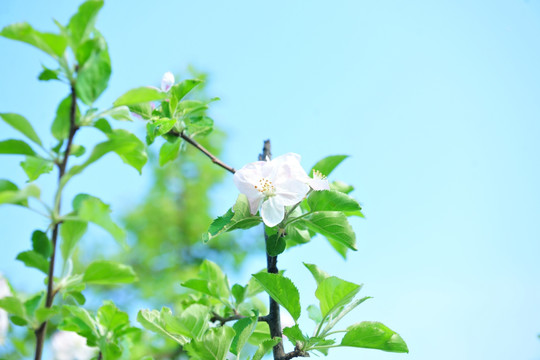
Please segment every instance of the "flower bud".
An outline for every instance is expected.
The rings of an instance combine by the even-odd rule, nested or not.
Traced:
[[[167,92],[171,88],[175,81],[174,75],[170,72],[166,72],[163,76],[161,82],[161,90]]]

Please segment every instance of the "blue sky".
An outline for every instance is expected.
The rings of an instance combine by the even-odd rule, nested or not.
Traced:
[[[362,202],[367,219],[354,222],[359,250],[345,262],[330,250],[323,238],[281,257],[280,264],[300,286],[304,309],[314,301],[314,284],[300,261],[319,264],[323,269],[351,281],[365,283],[363,293],[375,297],[354,312],[352,322],[377,319],[400,333],[410,346],[409,356],[343,348],[330,352],[329,360],[360,357],[372,359],[540,359],[540,259],[540,65],[540,1],[277,1],[271,2],[165,1],[153,2],[110,0],[103,9],[97,25],[109,42],[113,71],[110,87],[97,104],[105,107],[128,88],[157,83],[165,70],[181,74],[189,63],[211,74],[209,94],[223,99],[212,107],[212,117],[230,135],[224,159],[237,167],[254,160],[265,138],[272,139],[274,154],[298,152],[306,168],[328,154],[350,154],[334,177],[356,185],[355,196]],[[0,38],[0,111],[22,113],[42,132],[49,128],[57,105],[66,93],[64,86],[36,82],[41,63],[49,60],[28,46]],[[137,202],[149,181],[111,156],[71,183],[67,197],[83,191],[106,199],[119,214]],[[0,268],[19,289],[36,289],[35,273],[12,259],[28,246],[31,229],[44,224],[37,216],[11,206],[0,208]],[[25,20],[42,30],[53,30],[52,16],[65,24],[78,3],[66,0],[53,2],[4,0],[0,6],[0,26]],[[26,179],[15,158],[0,157],[0,176],[22,184]],[[226,211],[236,195],[230,177],[221,190],[215,192],[215,213]],[[263,255],[247,264],[246,275],[264,265]],[[16,135],[7,126],[0,124],[1,139]],[[55,176],[43,177],[43,188],[53,184]],[[132,130],[142,129],[142,123],[135,123]]]

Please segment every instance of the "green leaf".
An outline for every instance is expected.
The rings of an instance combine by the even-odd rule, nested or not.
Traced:
[[[40,32],[32,28],[32,26],[27,23],[17,23],[4,27],[0,33],[0,35],[10,39],[27,43],[39,49],[56,58],[63,56],[65,50],[67,45],[67,40],[64,36],[53,34]]]
[[[321,311],[317,306],[313,305],[309,305],[307,308],[309,318],[313,320],[317,324],[319,324],[323,319],[323,317]]]
[[[58,76],[60,72],[60,70],[53,70],[45,67],[42,64],[43,70],[38,76],[38,80],[43,81],[55,80],[59,80],[59,78]]]
[[[224,299],[228,299],[230,296],[230,292],[228,280],[226,276],[217,264],[213,262],[208,260],[204,260],[200,267],[200,277],[208,283],[208,287],[212,295],[218,298]]]
[[[190,137],[201,136],[207,135],[212,132],[214,123],[212,119],[206,116],[191,116],[184,119],[186,126],[188,134],[189,132]]]
[[[30,197],[40,198],[40,189],[36,185],[32,184],[20,190],[9,190],[9,188],[13,188],[8,184],[15,185],[7,180],[2,180],[4,181],[0,181],[0,204],[8,203],[18,205],[27,206],[27,199]],[[2,186],[6,190],[1,189]]]
[[[168,118],[161,118],[147,123],[147,135],[148,143],[150,144],[154,141],[156,137],[158,137],[167,133],[174,128],[175,124],[176,124],[177,120],[173,118],[172,119]]]
[[[27,314],[29,318],[33,317],[35,312],[43,299],[44,299],[45,295],[44,291],[42,291],[28,299],[28,300],[24,302],[24,306]]]
[[[253,360],[261,360],[264,356],[267,353],[282,340],[280,339],[282,338],[276,337],[272,339],[265,340],[261,343],[258,346],[258,348],[252,359]]]
[[[43,144],[28,120],[22,116],[14,113],[0,113],[0,117],[7,123],[15,129],[20,132],[33,142],[39,145]]]
[[[314,191],[308,198],[307,201],[311,211],[338,211],[351,212],[360,211],[361,207],[356,200],[344,193],[333,190]]]
[[[236,332],[230,327],[224,326],[222,327],[209,329],[202,339],[196,342],[191,342],[185,345],[185,347],[191,359],[198,360],[225,360],[229,351],[232,342]]]
[[[318,267],[316,265],[307,263],[303,263],[306,268],[310,271],[316,281],[318,286],[323,280],[324,280],[329,277],[330,277],[330,275]]]
[[[203,239],[205,242],[225,232],[231,231],[235,229],[248,229],[259,224],[261,221],[261,217],[251,215],[248,201],[246,196],[240,193],[233,208],[228,210],[226,214],[214,220],[208,230],[207,234],[203,235]]]
[[[9,154],[30,155],[37,155],[34,151],[28,144],[21,140],[9,139],[10,140],[0,141],[0,154]]]
[[[94,25],[99,11],[103,5],[103,1],[99,0],[91,0],[85,2],[79,6],[78,12],[72,16],[67,27],[70,34],[71,45],[75,48],[81,43],[89,37],[94,28]]]
[[[201,80],[195,79],[189,79],[181,82],[173,86],[172,87],[170,91],[172,95],[176,98],[177,101],[181,101],[192,89],[202,82]]]
[[[266,251],[268,255],[272,256],[276,256],[284,252],[286,246],[286,242],[282,236],[278,236],[277,232],[276,234],[272,234],[271,236],[268,236],[266,243]]]
[[[315,212],[311,215],[303,219],[299,220],[307,226],[310,230],[321,234],[330,240],[336,241],[346,246],[351,249],[356,251],[356,239],[355,234],[346,217],[343,213],[335,211],[323,211],[319,212]]]
[[[85,152],[86,150],[83,146],[75,144],[72,144],[70,151],[70,155],[77,157],[78,157],[82,156]]]
[[[182,335],[177,334],[173,334],[166,330],[164,321],[161,318],[160,312],[156,310],[148,310],[144,309],[140,310],[137,316],[137,321],[146,329],[152,331],[172,340],[178,343],[183,346],[189,341],[189,338]],[[169,314],[171,310],[167,308],[163,308],[162,312],[168,310]]]
[[[27,156],[25,161],[21,162],[20,164],[23,169],[27,175],[29,182],[33,181],[43,174],[50,173],[53,169],[54,164],[52,161],[39,157],[31,156]]]
[[[333,181],[330,185],[331,190],[333,190],[340,191],[340,192],[348,194],[354,190],[354,188],[353,186],[340,181]]]
[[[9,314],[20,317],[20,318],[25,319],[26,317],[26,311],[24,306],[22,302],[17,298],[13,296],[8,296],[6,297],[0,298],[0,308],[1,308],[8,312]]]
[[[171,161],[176,159],[180,151],[181,138],[176,138],[173,142],[165,141],[160,149],[159,156],[159,165],[162,166]]]
[[[46,259],[50,256],[52,252],[52,248],[51,243],[47,236],[45,232],[36,229],[33,233],[31,238],[33,250],[41,255]]]
[[[63,140],[68,138],[69,134],[70,126],[70,122],[71,106],[72,102],[71,95],[69,95],[62,100],[58,107],[56,112],[56,116],[51,127],[51,132],[54,137],[58,140]],[[76,109],[75,123],[79,123],[80,113],[78,106],[77,105]]]
[[[208,329],[210,318],[210,309],[206,306],[199,304],[192,304],[183,311],[181,312],[180,316],[175,317],[168,308],[163,308],[160,315],[162,321],[165,325],[166,330],[174,334],[180,334],[198,341]]]
[[[99,261],[95,261],[90,264],[84,273],[83,278],[84,282],[96,284],[104,284],[131,283],[137,280],[136,274],[130,266],[110,261],[101,260]]]
[[[326,157],[318,162],[314,165],[310,172],[310,176],[313,176],[313,171],[315,170],[319,171],[322,175],[327,176],[344,160],[349,156],[346,155],[335,155]]]
[[[111,72],[111,67],[109,54],[105,46],[103,50],[93,53],[79,70],[76,85],[77,95],[85,104],[90,105],[96,100],[107,87]]]
[[[127,246],[125,242],[125,233],[123,229],[115,223],[112,220],[110,216],[110,206],[104,203],[98,198],[85,194],[78,194],[73,201],[73,207],[77,212],[79,218],[84,221],[93,223],[101,227],[105,230],[109,232],[118,243],[123,246]]]
[[[408,347],[400,335],[379,322],[373,322],[365,321],[351,326],[348,328],[346,333],[341,342],[341,346],[347,346],[363,348],[377,349],[389,352],[404,353],[408,353]]]
[[[72,331],[76,332],[82,336],[87,338],[87,341],[95,342],[99,335],[97,328],[99,326],[87,310],[81,307],[72,305],[63,305],[62,307],[64,314],[62,323],[59,327],[61,330]]]
[[[259,273],[251,275],[260,283],[264,289],[272,298],[289,312],[295,321],[299,318],[301,312],[300,301],[300,296],[298,290],[291,280],[279,274],[265,273]]]
[[[129,108],[126,106],[117,106],[119,107],[114,107],[105,111],[104,111],[99,114],[95,116],[97,117],[111,117],[116,120],[128,121],[132,121],[131,114]]]
[[[145,103],[153,101],[163,100],[168,95],[165,93],[160,91],[159,89],[151,87],[140,87],[138,88],[132,89],[127,92],[121,96],[114,102],[114,106],[131,105],[135,105],[141,103]]]
[[[306,338],[301,331],[298,325],[299,324],[297,324],[292,327],[287,327],[283,329],[283,333],[294,346],[298,342],[304,343],[308,340]]]
[[[61,249],[62,256],[65,260],[69,259],[72,255],[76,245],[78,242],[87,231],[87,222],[83,221],[65,220],[60,226],[60,233],[62,240],[60,247]]]
[[[286,242],[287,247],[291,247],[297,245],[305,244],[311,240],[311,235],[307,229],[305,225],[299,222],[294,222],[286,226],[284,239]]]
[[[234,331],[235,330],[236,334],[233,340],[230,351],[235,355],[239,356],[241,351],[247,342],[249,338],[255,329],[257,322],[257,317],[250,317],[238,320],[233,326]]]
[[[35,251],[24,251],[17,255],[16,259],[24,263],[28,267],[35,268],[41,271],[46,274],[48,274],[49,261],[45,258],[39,253]]]
[[[237,305],[243,302],[245,298],[246,294],[247,287],[248,286],[244,287],[238,284],[234,284],[232,287],[231,292],[234,298]]]
[[[338,278],[334,276],[331,276],[321,281],[318,285],[315,295],[319,299],[321,311],[324,317],[341,307],[346,305],[353,300],[354,296],[361,290],[361,286]]]
[[[130,324],[128,314],[118,309],[113,302],[109,300],[110,301],[104,301],[104,305],[99,308],[97,312],[97,319],[102,328],[104,333],[110,333],[116,335],[113,337],[118,337],[122,335],[129,326]]]

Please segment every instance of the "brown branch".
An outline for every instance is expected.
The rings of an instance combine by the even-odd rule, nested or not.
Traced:
[[[210,319],[211,322],[216,322],[217,320],[220,324],[220,326],[222,326],[226,323],[230,321],[233,321],[245,318],[247,317],[239,314],[237,314],[227,317],[223,317],[218,314],[214,312],[212,312],[212,316]],[[259,316],[258,319],[259,322],[266,322],[267,320],[265,316]]]
[[[286,354],[280,359],[283,360],[289,360],[296,357],[310,357],[309,353],[306,352],[302,350],[299,343],[297,343],[294,350],[293,351]]]
[[[78,129],[78,127],[75,121],[76,116],[77,96],[74,82],[71,86],[70,126],[68,140],[62,161],[57,164],[59,171],[59,178],[58,176],[59,187],[65,173],[70,152],[75,134]],[[50,257],[48,275],[46,300],[45,307],[50,309],[57,291],[54,290],[54,271],[56,251],[60,222],[56,222],[53,228],[51,241],[52,243],[52,251]],[[44,321],[35,331],[36,341],[35,356],[35,360],[41,360],[47,325],[47,321]],[[61,202],[59,200],[56,211],[59,215]]]
[[[280,308],[278,303],[269,295],[269,313],[265,318],[269,326],[271,338],[277,337],[282,338],[282,333],[280,317]],[[271,145],[270,140],[264,141],[263,150],[259,157],[259,161],[270,161],[272,156],[271,151]],[[277,274],[279,273],[277,266],[277,256],[271,256],[267,253],[266,255],[267,259],[267,272]],[[273,347],[273,354],[274,360],[280,360],[284,358],[285,354],[282,340],[278,344]],[[265,243],[268,243],[268,235],[264,231]]]
[[[184,131],[178,132],[174,130],[169,132],[169,133],[173,135],[181,138],[191,145],[193,146],[204,154],[209,158],[210,158],[213,163],[219,166],[233,174],[237,171],[236,170],[219,159],[195,140],[186,135]]]

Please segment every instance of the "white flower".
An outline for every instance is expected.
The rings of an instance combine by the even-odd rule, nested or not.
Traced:
[[[7,334],[9,325],[8,314],[4,309],[0,309],[0,345],[4,344]],[[5,298],[3,297],[12,296],[11,291],[5,278],[0,274],[0,298]]]
[[[330,190],[330,186],[326,176],[321,173],[321,172],[317,170],[313,170],[313,178],[309,177],[306,173],[306,182],[313,190],[317,191],[326,190]]]
[[[98,349],[87,346],[85,338],[71,331],[57,331],[52,337],[52,341],[53,358],[56,360],[91,360],[96,354]]]
[[[236,172],[233,179],[240,192],[246,195],[249,201],[251,214],[255,215],[260,207],[262,220],[267,226],[272,227],[276,226],[284,219],[285,211],[285,206],[290,206],[295,205],[304,199],[310,188],[303,179],[296,176],[303,171],[299,162],[300,156],[296,154],[290,153],[278,157],[270,161],[259,161],[248,164]]]
[[[161,90],[165,92],[169,91],[170,87],[171,88],[175,81],[174,75],[170,72],[166,72],[163,76],[161,82]]]

